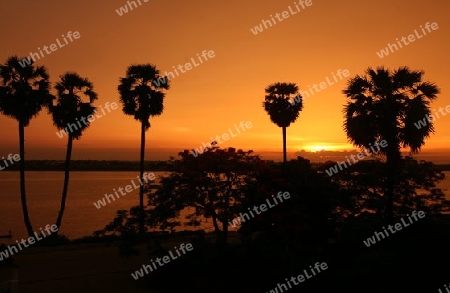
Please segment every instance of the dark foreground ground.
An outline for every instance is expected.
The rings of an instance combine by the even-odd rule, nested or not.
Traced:
[[[362,241],[373,235],[375,228],[359,223],[355,225],[349,224],[342,230],[338,244],[334,243],[319,247],[300,247],[284,243],[275,232],[262,233],[242,238],[240,234],[233,232],[229,246],[220,246],[211,241],[188,237],[173,237],[160,239],[162,251],[157,252],[154,240],[149,241],[150,245],[142,244],[137,246],[141,255],[124,258],[119,256],[116,243],[75,244],[49,247],[30,247],[14,257],[15,262],[19,265],[19,288],[21,293],[32,292],[153,292],[157,293],[172,292],[236,292],[340,292],[344,293],[355,292],[436,292],[450,283],[450,227],[448,220],[426,218],[367,248]],[[149,256],[154,259],[158,253],[163,255],[174,246],[182,243],[193,243],[194,250],[136,281],[130,275],[149,262],[148,252],[155,253]],[[300,274],[317,262],[327,262],[328,269],[305,281],[287,290],[274,291],[278,284]],[[1,283],[11,272],[11,268],[3,263],[0,269]]]
[[[116,247],[108,247],[103,244],[75,244],[76,245],[39,248],[30,248],[14,258],[19,265],[19,293],[52,292],[152,292],[159,293],[148,289],[143,281],[134,281],[129,272],[145,263],[145,255],[123,259],[118,256]],[[4,278],[11,273],[11,269],[4,267],[0,269]],[[145,250],[145,245],[140,248]]]

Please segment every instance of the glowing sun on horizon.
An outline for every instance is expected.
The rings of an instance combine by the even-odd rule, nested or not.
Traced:
[[[323,150],[328,151],[335,151],[341,148],[343,148],[338,146],[322,145],[309,145],[304,147],[305,150],[311,152],[318,152]]]

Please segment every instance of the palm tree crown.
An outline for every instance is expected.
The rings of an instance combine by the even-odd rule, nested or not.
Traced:
[[[280,127],[289,127],[291,123],[294,123],[299,116],[299,112],[303,109],[303,105],[302,98],[298,91],[299,90],[297,85],[293,83],[278,83],[280,82],[270,85],[265,89],[266,95],[263,104],[265,111],[269,114],[271,121]],[[297,103],[291,103],[290,101],[295,96]]]
[[[291,123],[295,122],[299,116],[299,112],[303,109],[303,98],[298,92],[298,86],[293,83],[279,83],[269,85],[265,90],[266,95],[263,104],[264,109],[268,113],[270,120],[278,126],[282,128],[283,142],[283,162],[285,163],[287,159],[286,146],[286,127],[289,127]],[[291,102],[291,98],[295,98],[295,102]]]
[[[22,67],[19,62],[20,59],[16,56],[9,57],[6,63],[0,66],[1,94],[0,98],[1,112],[5,115],[20,121],[24,127],[28,126],[32,118],[38,115],[42,108],[50,105],[53,98],[49,92],[50,83],[47,69],[43,66],[33,66],[33,60],[30,65]]]
[[[400,157],[400,147],[409,147],[412,153],[417,153],[424,144],[424,139],[434,132],[433,124],[429,121],[426,126],[419,129],[413,124],[430,114],[429,103],[437,98],[439,90],[433,83],[422,81],[423,71],[412,71],[407,67],[402,67],[392,72],[380,66],[375,70],[368,68],[364,76],[357,76],[349,80],[347,88],[342,91],[350,99],[344,108],[345,116],[344,129],[351,142],[355,145],[368,148],[371,142],[384,139],[388,142],[388,146],[380,151],[384,155]]]
[[[120,99],[123,105],[123,112],[127,115],[133,115],[135,119],[143,123],[147,130],[150,126],[149,120],[150,116],[158,116],[162,114],[163,110],[163,101],[165,94],[159,90],[162,89],[169,89],[168,78],[159,76],[159,72],[154,65],[148,64],[142,65],[132,65],[128,67],[125,78],[122,78],[118,90],[120,95]],[[159,79],[164,79],[163,82],[154,83],[153,81],[157,81]]]
[[[61,76],[60,77],[60,81],[54,86],[57,91],[57,104],[51,107],[51,111],[54,125],[59,129],[63,129],[67,127],[68,124],[75,124],[77,127],[70,132],[68,135],[75,139],[79,139],[86,128],[89,127],[89,120],[85,118],[94,113],[95,108],[90,104],[99,98],[98,97],[97,93],[93,91],[93,84],[86,78],[81,77],[76,73],[68,72]],[[88,97],[88,102],[84,102],[84,97]]]

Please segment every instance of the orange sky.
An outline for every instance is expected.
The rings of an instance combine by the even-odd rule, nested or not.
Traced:
[[[35,1],[3,1],[2,6],[0,62],[4,63],[9,55],[24,57],[45,45],[49,46],[68,31],[79,32],[80,38],[45,56],[35,63],[48,67],[52,83],[65,71],[74,71],[92,81],[99,97],[94,105],[102,106],[107,102],[117,102],[120,108],[94,121],[79,141],[74,142],[73,159],[139,159],[140,124],[131,117],[122,114],[117,91],[118,82],[130,64],[153,63],[163,72],[188,62],[204,51],[214,50],[215,56],[173,79],[165,100],[163,115],[151,119],[151,127],[147,133],[147,160],[166,159],[169,153],[175,155],[179,151],[198,147],[212,136],[221,135],[242,121],[251,121],[253,127],[223,143],[219,147],[234,147],[259,151],[282,151],[281,129],[272,123],[262,107],[265,86],[275,82],[294,82],[304,91],[328,78],[332,79],[337,70],[348,70],[351,76],[362,73],[369,66],[384,66],[393,69],[406,65],[415,70],[425,70],[425,79],[435,82],[442,91],[432,108],[450,105],[448,60],[447,56],[450,51],[448,14],[450,3],[445,1],[373,1],[344,0],[340,1],[315,1],[298,12],[255,35],[250,30],[276,14],[295,8],[294,1],[208,1],[204,0],[182,1],[140,1],[142,5],[120,16],[115,10],[128,3],[122,0],[98,1]],[[337,149],[351,148],[342,128],[343,120],[342,110],[345,99],[341,92],[347,83],[345,78],[305,99],[303,109],[298,120],[287,129],[287,145],[289,151],[320,148]],[[49,116],[43,111],[25,130],[25,146],[28,159],[63,159],[67,140],[59,138]],[[0,115],[0,156],[18,152],[18,127],[16,121]],[[436,22],[439,28],[381,59],[376,53],[397,39],[412,34],[427,22]],[[427,140],[425,150],[446,148],[449,141],[450,115],[435,121],[436,134]]]

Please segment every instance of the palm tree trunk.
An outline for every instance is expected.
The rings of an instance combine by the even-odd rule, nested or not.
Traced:
[[[19,130],[20,152],[20,181],[21,197],[22,209],[25,225],[27,230],[28,236],[32,237],[34,232],[29,218],[27,204],[26,200],[25,181],[25,171],[24,148],[24,127],[23,122],[19,120]]]
[[[282,127],[283,141],[283,163],[286,163],[287,159],[286,146],[286,127]]]
[[[64,184],[61,201],[60,209],[56,223],[56,225],[58,228],[57,232],[54,234],[56,235],[60,229],[61,224],[63,215],[65,208],[65,206],[67,195],[69,180],[70,165],[73,140],[72,134],[68,134],[68,142],[66,155],[65,168],[65,173]]]
[[[145,127],[143,122],[141,125],[141,142],[140,163],[140,179],[143,180],[144,168],[145,143]],[[143,216],[144,210],[144,200],[143,202],[144,196],[144,186],[142,183],[140,186],[140,199],[139,197],[140,203],[139,228],[139,232],[142,236],[144,233],[144,220]]]

